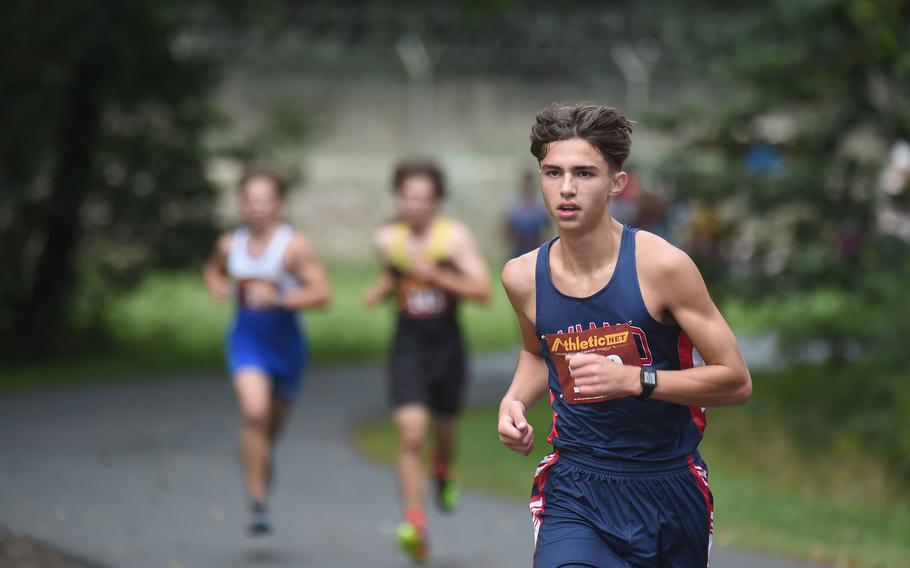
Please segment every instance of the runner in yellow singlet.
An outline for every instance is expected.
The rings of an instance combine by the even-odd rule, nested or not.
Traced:
[[[370,307],[390,296],[396,296],[398,317],[389,370],[390,397],[401,440],[398,467],[405,521],[399,526],[398,539],[403,550],[418,562],[427,558],[427,530],[423,504],[425,478],[421,464],[421,452],[432,420],[435,432],[433,464],[437,504],[442,511],[451,511],[457,504],[457,489],[451,479],[451,465],[455,455],[457,417],[461,407],[466,380],[465,353],[456,313],[457,303],[461,298],[484,302],[490,297],[488,268],[468,228],[457,221],[437,216],[438,203],[444,194],[444,181],[440,168],[429,162],[406,162],[396,168],[393,180],[398,216],[396,221],[383,226],[376,232],[375,241],[382,264],[380,276],[365,298]]]

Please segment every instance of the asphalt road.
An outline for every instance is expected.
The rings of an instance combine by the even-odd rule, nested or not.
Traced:
[[[391,469],[362,459],[350,439],[357,421],[385,414],[385,387],[382,369],[376,366],[346,366],[312,371],[279,451],[273,537],[252,539],[242,532],[246,518],[234,440],[237,428],[236,405],[225,377],[197,376],[53,390],[0,397],[0,526],[102,566],[130,568],[339,567],[404,567],[412,565],[397,551],[392,534],[399,517],[395,479]],[[430,513],[432,568],[523,567],[530,566],[531,530],[527,505],[466,491],[459,512],[444,518]],[[471,397],[474,402],[496,401],[510,377],[512,357],[488,357],[476,362]],[[723,549],[713,554],[711,568],[808,568],[806,564]],[[529,484],[536,459],[529,458]]]

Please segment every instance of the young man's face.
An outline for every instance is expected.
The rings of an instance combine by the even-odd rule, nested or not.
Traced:
[[[423,175],[415,175],[404,178],[396,194],[397,207],[402,220],[410,225],[420,227],[430,222],[435,214],[438,202],[436,187],[431,177]]]
[[[272,181],[264,177],[254,177],[249,179],[241,191],[241,200],[240,205],[241,213],[248,226],[255,229],[264,228],[280,220],[283,202],[278,190]]]
[[[622,191],[627,179],[625,172],[613,172],[602,155],[591,143],[579,138],[549,143],[545,157],[540,162],[541,187],[546,208],[555,221],[559,229],[571,230],[594,226],[603,221],[609,215],[608,202],[611,197]]]

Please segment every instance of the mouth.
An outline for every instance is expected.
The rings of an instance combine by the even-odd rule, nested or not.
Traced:
[[[557,207],[557,214],[559,218],[564,219],[569,219],[575,217],[579,213],[580,209],[575,203],[569,202],[561,202]]]

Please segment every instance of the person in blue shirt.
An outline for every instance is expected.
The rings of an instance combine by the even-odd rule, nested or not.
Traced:
[[[531,172],[526,172],[522,177],[519,201],[507,210],[504,217],[505,232],[507,239],[511,258],[517,257],[538,247],[545,239],[551,226],[550,218],[542,204],[537,192],[535,175]]]

